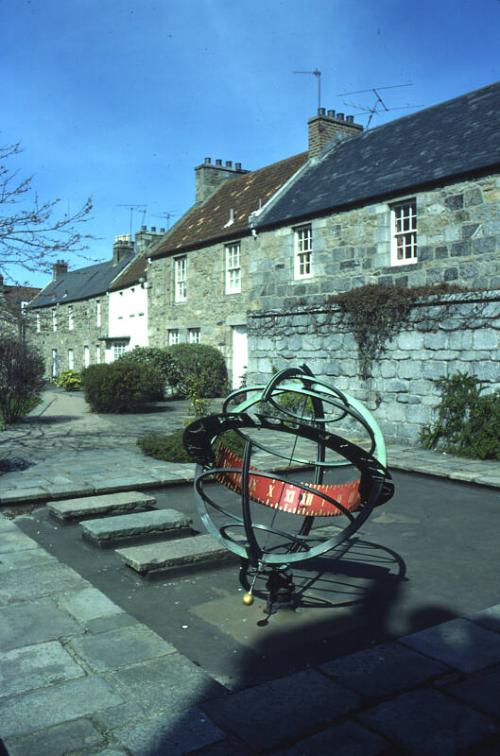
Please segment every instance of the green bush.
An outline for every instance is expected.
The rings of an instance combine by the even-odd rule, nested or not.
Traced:
[[[73,370],[68,370],[62,372],[56,381],[56,385],[61,388],[65,389],[67,391],[76,391],[81,389],[82,383],[81,375],[77,372]]]
[[[3,336],[0,342],[0,426],[17,421],[28,413],[38,403],[40,394],[45,384],[43,359],[37,351],[27,344],[20,341],[15,337]]]
[[[500,393],[483,394],[479,380],[474,376],[458,373],[448,378],[443,378],[436,381],[441,391],[441,401],[437,408],[437,416],[434,423],[423,428],[420,437],[421,444],[427,449],[438,448],[444,451],[471,458],[486,459],[500,459]]]
[[[138,439],[137,444],[146,455],[165,461],[183,463],[188,463],[193,461],[185,449],[183,443],[184,427],[169,434],[151,434]],[[243,455],[244,445],[244,441],[235,431],[229,431],[221,436],[220,440],[227,447],[239,455]]]
[[[173,364],[168,373],[167,380],[174,394],[180,398],[185,398],[192,394],[194,385],[196,394],[201,398],[224,396],[228,390],[228,378],[226,365],[222,353],[214,347],[204,344],[177,344],[166,348],[165,351],[172,360]]]
[[[162,375],[164,382],[170,385],[170,377],[175,371],[175,364],[173,358],[165,348],[149,347],[135,347],[132,351],[124,353],[120,358],[120,362],[131,362],[148,366],[155,369]],[[164,390],[162,385],[161,394],[156,398],[160,401],[164,396]]]
[[[118,360],[112,363],[91,365],[82,372],[82,381],[85,393],[85,398],[94,412],[111,413],[123,413],[136,411],[162,394],[163,379],[160,373],[150,366],[129,361]]]

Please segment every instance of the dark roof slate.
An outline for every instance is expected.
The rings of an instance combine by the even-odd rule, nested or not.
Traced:
[[[141,277],[145,277],[147,268],[147,260],[149,256],[149,252],[147,252],[142,255],[135,257],[117,278],[116,277],[108,289],[111,291],[117,291],[128,287],[138,283]]]
[[[163,243],[159,243],[149,256],[155,258],[166,256],[183,250],[213,243],[217,240],[227,239],[250,232],[248,221],[250,214],[266,203],[272,195],[276,193],[307,160],[307,153],[302,153],[262,168],[230,179],[201,205],[192,207],[168,233]],[[232,210],[234,219],[232,223],[228,224]]]
[[[277,225],[342,207],[363,203],[374,198],[408,191],[417,187],[483,170],[500,164],[500,81],[489,86],[378,127],[337,145],[316,163],[311,163],[290,187],[256,221],[257,226]]]
[[[55,281],[51,281],[30,304],[30,308],[41,307],[82,300],[104,294],[110,287],[111,283],[132,260],[132,255],[125,255],[116,265],[111,261],[96,264],[62,274]]]

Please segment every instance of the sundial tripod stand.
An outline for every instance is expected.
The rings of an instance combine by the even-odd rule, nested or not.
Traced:
[[[295,606],[292,566],[322,555],[338,547],[353,536],[375,508],[393,496],[393,485],[386,467],[386,452],[382,434],[373,416],[361,402],[314,376],[306,366],[279,371],[266,385],[245,387],[232,392],[224,402],[222,412],[198,419],[187,428],[184,435],[185,447],[198,464],[195,482],[196,505],[206,530],[241,560],[240,581],[245,588],[244,604],[252,604],[257,579],[266,577],[266,589],[259,593],[267,598],[267,613],[271,614],[281,608]],[[307,481],[291,482],[284,473],[263,471],[261,464],[263,451],[265,457],[274,459],[273,469],[302,467]],[[365,434],[368,449],[347,439],[343,428],[354,424]],[[346,482],[325,481],[343,468],[357,470],[357,477]],[[317,518],[327,518],[335,523],[334,533],[325,535],[313,527]],[[244,454],[233,449],[227,439],[237,437]],[[225,496],[214,496],[214,487],[217,494],[221,488],[227,492]],[[288,441],[289,450],[283,450],[283,439]],[[307,447],[306,455],[301,450],[301,444]]]

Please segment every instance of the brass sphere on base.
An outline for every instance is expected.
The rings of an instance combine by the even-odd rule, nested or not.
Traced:
[[[248,593],[245,593],[242,600],[244,605],[249,606],[251,606],[254,602],[254,598],[252,593],[250,592],[246,592]]]

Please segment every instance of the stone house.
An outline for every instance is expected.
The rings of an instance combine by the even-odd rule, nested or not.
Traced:
[[[249,292],[254,288],[249,276],[249,264],[255,248],[255,240],[248,222],[249,216],[283,188],[306,162],[307,154],[303,153],[254,171],[244,171],[239,163],[216,161],[214,165],[209,157],[196,170],[196,202],[148,255],[147,279],[149,298],[149,345],[161,347],[181,342],[196,343],[200,341],[218,347],[226,358],[233,385],[239,385],[247,364],[247,312],[254,306]]]
[[[52,280],[29,305],[32,338],[44,357],[47,375],[54,379],[64,370],[72,369],[79,371],[92,363],[111,362],[131,347],[147,345],[147,304],[145,292],[140,285],[129,287],[125,281],[111,289],[121,276],[145,250],[147,246],[162,236],[163,229],[157,234],[155,227],[149,231],[144,227],[135,236],[134,242],[128,235],[115,237],[112,260],[69,271],[67,263],[60,261],[54,264]]]
[[[28,335],[27,318],[27,306],[32,299],[39,293],[40,289],[34,287],[15,285],[10,285],[4,284],[3,276],[0,276],[0,334],[7,334],[16,336],[22,340],[26,339]]]
[[[309,123],[309,163],[281,194],[275,196],[249,220],[257,237],[250,262],[249,275],[252,285],[252,299],[265,309],[320,304],[326,295],[377,282],[409,286],[447,282],[475,288],[500,289],[500,82],[365,132],[344,120],[344,115],[322,110]]]

